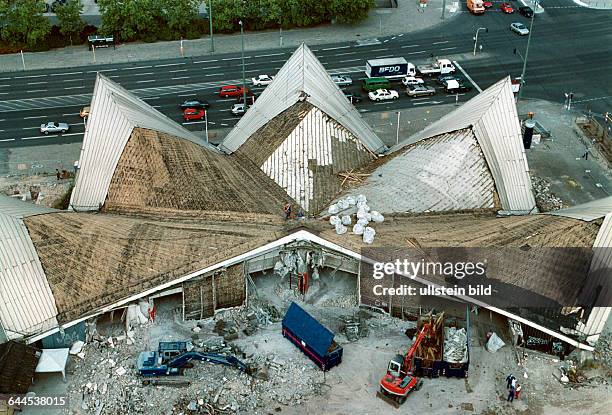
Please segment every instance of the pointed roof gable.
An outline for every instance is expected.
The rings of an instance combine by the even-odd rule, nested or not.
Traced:
[[[305,100],[325,113],[339,123],[356,137],[372,152],[381,153],[387,148],[370,127],[361,117],[356,108],[349,102],[340,89],[332,80],[323,66],[307,46],[302,44],[280,70],[273,81],[263,92],[255,103],[242,118],[219,147],[229,153],[234,152],[242,145],[258,130],[279,114],[286,110],[297,102]]]
[[[603,217],[612,213],[612,196],[610,196],[605,198],[599,199],[579,205],[566,208],[555,211],[547,212],[545,213],[551,215],[563,216],[588,221],[592,221]]]
[[[494,179],[503,210],[511,214],[524,214],[533,212],[536,208],[527,161],[521,138],[521,129],[512,91],[510,78],[506,77],[428,127],[391,149],[393,151],[421,140],[465,128],[472,128],[485,157]]]
[[[200,145],[206,146],[197,136],[117,84],[102,75],[98,74],[91,103],[91,110],[88,119],[79,164],[80,169],[71,198],[70,205],[74,210],[98,210],[100,205],[104,203],[114,171],[125,146],[134,129],[138,127],[166,133],[188,140]],[[212,145],[207,147],[213,150],[217,151]]]

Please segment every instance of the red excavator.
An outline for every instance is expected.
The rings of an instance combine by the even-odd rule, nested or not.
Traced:
[[[397,407],[405,402],[409,393],[413,390],[419,390],[423,381],[413,375],[413,357],[419,345],[425,337],[430,335],[430,331],[433,325],[432,320],[424,324],[410,348],[404,356],[400,355],[396,355],[389,363],[386,375],[380,380],[380,391],[376,393],[378,397],[388,402]]]

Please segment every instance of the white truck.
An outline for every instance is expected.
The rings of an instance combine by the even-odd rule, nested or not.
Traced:
[[[439,75],[443,75],[453,73],[457,70],[450,60],[446,59],[437,59],[434,63],[426,65],[421,65],[417,66],[417,71],[422,75],[428,76]]]
[[[397,58],[370,59],[366,61],[366,70],[365,72],[368,78],[379,77],[390,79],[402,78],[406,76],[414,76],[416,72],[415,65],[409,62],[407,62],[405,58],[401,57]]]

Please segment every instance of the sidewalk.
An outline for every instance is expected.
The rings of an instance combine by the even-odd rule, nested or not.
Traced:
[[[452,2],[448,0],[445,20],[441,20],[443,0],[430,0],[423,13],[417,13],[418,4],[417,0],[398,0],[399,7],[395,9],[373,9],[366,20],[356,25],[332,24],[304,29],[295,29],[282,31],[282,46],[293,48],[304,42],[311,45],[356,41],[404,33],[415,32],[448,22],[459,13],[452,8]],[[180,41],[122,44],[113,49],[96,49],[96,64],[108,64],[151,60],[180,58]],[[84,66],[93,64],[93,53],[84,45],[36,53],[23,53],[27,70]],[[246,51],[281,48],[281,37],[279,31],[247,32],[244,37]],[[228,35],[214,35],[215,53],[224,53],[241,52],[241,38],[239,33]],[[194,40],[185,40],[183,44],[185,57],[212,56],[209,36]],[[23,71],[20,53],[0,56],[0,72]]]

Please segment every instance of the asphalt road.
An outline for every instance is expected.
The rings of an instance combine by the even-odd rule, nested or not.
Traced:
[[[217,91],[221,85],[242,83],[241,54],[219,54],[212,57],[106,65],[0,74],[0,148],[83,141],[84,124],[78,115],[81,106],[89,104],[97,71],[102,73],[137,95],[169,117],[183,123],[189,130],[204,130],[204,121],[184,122],[178,104],[188,96],[199,95],[211,103],[208,116],[210,129],[230,127],[239,120],[229,112],[235,98],[218,98]],[[401,56],[416,64],[425,63],[433,56],[449,58],[456,61],[476,85],[473,92],[458,96],[461,103],[476,94],[477,87],[484,89],[507,75],[514,77],[520,76],[527,39],[509,31],[510,23],[519,21],[529,25],[529,20],[517,14],[507,15],[498,11],[498,2],[481,17],[463,13],[444,26],[443,33],[438,29],[378,39],[379,43],[359,46],[353,42],[311,47],[330,74],[348,74],[356,82],[349,90],[359,92],[359,78],[363,78],[365,59]],[[553,0],[543,2],[547,12],[536,15],[528,63],[524,98],[540,98],[563,103],[565,92],[574,92],[575,105],[592,108],[596,113],[612,110],[612,88],[609,75],[612,64],[612,32],[609,12],[574,7],[570,0]],[[275,74],[294,50],[276,48],[266,51],[246,51],[245,58],[247,80],[259,74]],[[455,102],[456,97],[438,90],[436,96],[424,98],[409,98],[404,93],[398,101],[371,103],[363,93],[364,101],[356,105],[361,112],[390,110]],[[43,136],[38,131],[40,124],[49,121],[68,122],[71,126],[70,132],[61,136]],[[479,42],[483,47],[476,57],[472,56],[474,31],[479,27],[487,27],[489,32],[480,31]],[[252,88],[257,94],[264,88]]]

